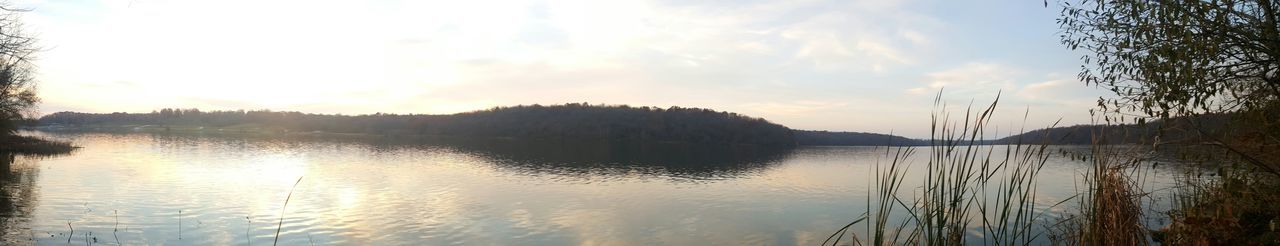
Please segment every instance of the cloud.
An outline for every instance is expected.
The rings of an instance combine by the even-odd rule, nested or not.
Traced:
[[[702,107],[742,112],[803,129],[887,130],[927,116],[929,100],[903,99],[902,92],[924,95],[946,86],[950,98],[980,98],[1001,89],[1012,93],[1026,81],[1046,81],[1054,78],[1026,78],[1044,71],[1023,61],[985,55],[1007,47],[949,47],[955,40],[991,38],[965,35],[970,31],[953,25],[962,15],[932,12],[935,4],[900,0],[692,1],[650,0],[595,1],[577,0],[379,1],[293,0],[161,1],[40,1],[28,0],[19,3],[34,10],[23,17],[50,50],[40,54],[40,79],[47,108],[100,112],[124,111],[145,112],[162,107],[199,107],[207,109],[263,108],[330,113],[453,113],[501,105],[575,102]],[[1034,89],[1025,89],[1028,101],[1046,97]]]
[[[901,29],[897,32],[899,36],[915,45],[919,46],[923,46],[932,44],[932,41],[926,35],[916,31],[908,29]]]
[[[927,85],[911,88],[906,91],[911,94],[920,94],[934,92],[944,88],[950,94],[971,95],[992,95],[998,91],[1013,91],[1017,86],[1018,77],[1025,73],[1020,69],[999,63],[977,62],[972,62],[948,69],[929,73],[923,78]]]
[[[927,43],[921,41],[928,39],[926,34],[917,32],[901,35],[896,35],[901,27],[916,24],[908,21],[902,21],[891,16],[902,12],[885,6],[874,9],[882,12],[869,11],[865,8],[857,8],[858,4],[854,3],[847,6],[826,6],[834,9],[843,10],[822,13],[780,30],[781,37],[797,45],[795,59],[811,64],[817,68],[826,70],[845,69],[880,72],[887,68],[914,64],[917,56],[924,52],[906,52],[910,50],[923,51]]]
[[[1051,90],[1060,90],[1069,81],[1061,80],[1050,80],[1042,82],[1030,84],[1022,88],[1017,94],[1017,95],[1030,100],[1039,100],[1052,99],[1058,96],[1051,92]]]
[[[1045,76],[1050,79],[1039,82],[1031,83],[1021,88],[1016,94],[1020,98],[1029,102],[1039,104],[1048,104],[1067,105],[1083,107],[1090,107],[1096,103],[1096,98],[1107,95],[1105,91],[1094,88],[1090,88],[1078,80],[1073,78],[1068,78],[1055,74]]]
[[[270,109],[355,114],[377,112],[418,113],[451,113],[500,105],[589,101],[660,106],[673,105],[745,110],[773,107],[777,112],[753,111],[757,116],[783,121],[816,104],[801,101],[840,103],[858,95],[839,94],[861,82],[848,79],[850,73],[894,71],[917,62],[934,26],[919,24],[930,17],[913,18],[895,2],[857,1],[664,2],[660,1],[480,1],[458,2],[404,1],[338,2],[229,0],[223,1],[90,1],[86,3],[24,2],[33,8],[31,24],[53,48],[41,60],[46,104],[86,111],[147,111],[162,107],[199,107],[209,109]],[[90,93],[81,89],[86,85],[104,85],[110,93]],[[111,85],[112,81],[128,81],[136,86]]]

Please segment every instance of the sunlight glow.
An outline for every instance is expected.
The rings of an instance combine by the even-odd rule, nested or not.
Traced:
[[[65,2],[28,0],[18,4],[33,10],[24,16],[27,26],[49,49],[38,56],[43,111],[142,112],[171,107],[211,110],[261,109],[348,114],[396,113],[443,114],[522,104],[556,104],[577,102],[713,108],[756,116],[801,129],[848,130],[923,134],[922,125],[900,130],[902,121],[922,122],[936,84],[945,82],[957,100],[992,97],[996,91],[989,82],[999,83],[1009,96],[1004,101],[1016,105],[1034,105],[1049,118],[1065,117],[1065,123],[1086,123],[1088,103],[1099,93],[1078,83],[1065,83],[1053,97],[1021,92],[1048,81],[1074,81],[1074,55],[1061,51],[1053,35],[1032,33],[1002,37],[1001,42],[1045,44],[1012,47],[993,42],[945,43],[938,40],[969,40],[956,35],[1014,30],[1052,30],[1055,12],[1047,10],[1014,17],[1027,20],[976,24],[965,15],[920,11],[918,7],[941,4],[894,1],[800,1],[696,2],[636,0],[614,1],[386,1],[283,0],[175,1],[158,0]],[[986,76],[952,76],[943,81],[922,75],[969,69],[968,63],[998,65],[1003,73]],[[814,105],[858,105],[846,107],[825,107],[802,115],[769,108],[805,108]],[[983,9],[992,13],[966,13],[977,16],[1010,14]]]

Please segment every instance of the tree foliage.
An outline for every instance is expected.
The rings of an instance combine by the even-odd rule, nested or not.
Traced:
[[[883,146],[887,145],[892,146],[915,146],[930,145],[929,141],[925,140],[912,139],[900,136],[886,134],[855,132],[841,132],[819,131],[795,130],[795,136],[796,140],[799,145],[819,146]]]
[[[1185,136],[1195,136],[1191,140],[1220,147],[1265,170],[1280,175],[1280,107],[1280,53],[1280,24],[1277,19],[1280,3],[1270,0],[1192,0],[1170,1],[1140,0],[1083,0],[1075,4],[1065,2],[1059,23],[1063,30],[1062,41],[1068,48],[1087,51],[1079,78],[1088,84],[1108,89],[1118,97],[1100,98],[1098,104],[1106,113],[1104,121],[1113,122],[1115,115],[1137,116],[1141,125],[1148,118],[1168,119],[1186,116],[1191,120]],[[1228,114],[1233,117],[1228,126],[1211,126],[1195,120],[1207,114]],[[1228,130],[1219,134],[1205,134],[1215,128]]]
[[[1210,162],[1218,166],[1219,182],[1188,182],[1178,205],[1168,213],[1174,221],[1168,229],[1161,231],[1162,243],[1208,245],[1251,245],[1276,243],[1275,228],[1280,212],[1274,204],[1276,181],[1280,174],[1280,59],[1280,24],[1277,20],[1280,3],[1270,0],[1084,0],[1074,6],[1067,3],[1058,22],[1063,30],[1062,42],[1070,48],[1087,50],[1079,78],[1087,83],[1111,90],[1118,97],[1099,100],[1098,104],[1109,115],[1103,120],[1113,122],[1112,114],[1138,113],[1140,128],[1145,118],[1154,117],[1163,121],[1152,145],[1160,146],[1169,140],[1214,146],[1228,155],[1216,154]],[[1236,167],[1236,163],[1250,164],[1237,174],[1226,167]],[[1083,128],[1058,130],[1058,132],[1078,132]],[[1182,132],[1164,133],[1170,128],[1181,128]],[[1198,152],[1184,149],[1183,154]]]
[[[19,11],[0,5],[0,48],[0,134],[11,134],[16,128],[16,121],[21,119],[32,111],[38,101],[35,89],[35,82],[31,76],[32,68],[31,60],[36,49],[34,47],[35,39],[22,31],[19,19]]]
[[[999,139],[994,142],[1000,144],[1043,144],[1087,145],[1096,144],[1149,144],[1158,141],[1165,143],[1190,144],[1228,137],[1230,124],[1235,114],[1212,113],[1194,116],[1176,117],[1164,119],[1157,119],[1141,124],[1121,124],[1079,125],[1039,129]],[[1191,128],[1196,128],[1201,131],[1185,131]]]
[[[1083,0],[1075,4],[1066,1],[1059,23],[1063,30],[1062,42],[1071,49],[1087,51],[1079,78],[1089,84],[1108,89],[1120,97],[1099,100],[1099,106],[1114,112],[1130,111],[1149,116],[1165,117],[1210,112],[1223,112],[1261,108],[1280,97],[1280,32],[1277,25],[1277,10],[1280,4],[1269,0],[1193,0],[1171,1],[1139,0]]]

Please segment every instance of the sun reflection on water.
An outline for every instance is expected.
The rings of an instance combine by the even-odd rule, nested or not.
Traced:
[[[858,214],[869,184],[864,175],[875,163],[874,156],[883,151],[872,148],[804,148],[766,168],[756,168],[707,179],[669,170],[665,167],[601,165],[559,165],[514,158],[500,158],[447,148],[387,146],[343,142],[252,140],[233,138],[92,134],[71,135],[85,148],[74,155],[38,160],[39,174],[29,179],[33,205],[30,212],[12,216],[27,216],[22,235],[37,234],[38,244],[66,244],[69,221],[77,232],[72,241],[83,241],[86,232],[97,236],[118,234],[123,244],[271,244],[283,211],[281,244],[526,244],[549,245],[582,244],[639,245],[670,244],[814,244]],[[1044,177],[1071,177],[1075,169],[1067,162],[1056,162]],[[1070,187],[1072,179],[1044,179],[1041,187]],[[284,204],[298,176],[303,178],[284,209]],[[1064,190],[1047,190],[1043,197],[1065,194]]]

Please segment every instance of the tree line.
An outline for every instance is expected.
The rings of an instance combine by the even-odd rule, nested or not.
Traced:
[[[1201,145],[1221,139],[1243,138],[1251,128],[1239,126],[1239,119],[1248,116],[1242,113],[1211,113],[1198,115],[1155,119],[1149,122],[1144,120],[1139,123],[1115,124],[1080,125],[1039,129],[995,140],[994,144],[1062,144],[1071,145],[1114,144]]]
[[[856,132],[840,132],[822,131],[796,130],[795,135],[796,141],[801,145],[824,146],[916,146],[930,145],[929,141],[909,138],[887,134]]]
[[[618,105],[593,105],[585,103],[571,103],[562,105],[525,105],[509,107],[497,107],[485,110],[447,115],[395,114],[337,115],[265,110],[203,111],[196,109],[163,109],[147,113],[94,113],[58,112],[39,118],[38,124],[48,126],[54,125],[75,126],[148,125],[158,127],[198,126],[205,127],[251,129],[285,132],[307,132],[474,137],[493,138],[644,141],[707,144],[736,144],[783,148],[796,146],[796,142],[791,129],[759,118],[707,109],[674,107],[665,108]]]

